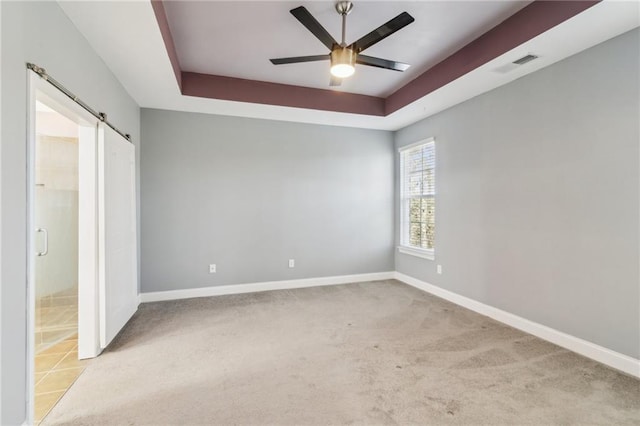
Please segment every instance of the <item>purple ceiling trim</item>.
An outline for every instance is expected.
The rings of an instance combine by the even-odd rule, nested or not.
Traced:
[[[182,80],[181,71],[173,39],[168,22],[165,9],[162,0],[151,0],[151,4],[165,45],[179,88],[182,88]]]
[[[182,72],[182,95],[245,102],[321,110],[378,116],[384,116],[384,98],[320,89],[274,83],[197,73]]]
[[[162,0],[150,0],[182,95],[217,99],[339,112],[379,116],[386,116],[421,98],[578,14],[600,2],[602,0],[556,0],[552,1],[536,0],[464,47],[385,98],[320,89],[181,71],[175,47]]]
[[[408,83],[386,98],[385,107],[386,116],[421,98],[535,37],[552,28],[598,3],[600,0],[595,1],[534,1],[498,25]]]

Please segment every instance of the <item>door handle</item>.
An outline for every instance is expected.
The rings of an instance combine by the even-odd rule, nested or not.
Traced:
[[[42,228],[38,228],[37,230],[36,228],[36,232],[45,234],[44,235],[44,251],[41,252],[37,252],[37,256],[44,256],[48,254],[48,232],[46,229]]]

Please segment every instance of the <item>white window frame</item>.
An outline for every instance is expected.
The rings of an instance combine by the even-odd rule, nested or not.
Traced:
[[[405,165],[402,158],[404,152],[430,143],[434,143],[434,153],[435,151],[435,138],[431,137],[409,145],[404,146],[398,149],[399,155],[400,177],[399,181],[400,191],[399,216],[400,220],[400,234],[399,238],[400,244],[397,248],[400,253],[407,254],[430,260],[435,260],[435,243],[433,249],[426,249],[409,245],[408,243],[409,235],[409,222],[408,218],[409,212],[405,205],[406,194],[405,181]],[[420,196],[426,198],[432,198],[435,200],[437,189],[437,184],[433,195]]]

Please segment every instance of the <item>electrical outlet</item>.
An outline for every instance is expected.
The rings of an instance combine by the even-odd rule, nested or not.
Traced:
[[[210,264],[209,267],[209,273],[211,274],[216,273],[216,264]]]
[[[288,263],[288,267],[290,268],[294,268],[295,266],[295,260],[293,259],[289,259]]]
[[[442,274],[442,265],[437,265],[437,274]]]

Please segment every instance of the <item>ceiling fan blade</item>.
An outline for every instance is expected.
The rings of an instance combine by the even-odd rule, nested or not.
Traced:
[[[301,6],[289,11],[295,17],[330,50],[332,50],[333,46],[338,44],[336,41],[327,31],[310,13],[305,7]]]
[[[413,22],[414,22],[414,18],[406,12],[402,12],[402,13],[358,40],[351,44],[350,47],[356,50],[358,53],[368,48],[377,43]]]
[[[324,55],[302,56],[296,57],[280,58],[270,59],[273,65],[287,64],[318,61],[329,60],[331,55],[325,54]]]
[[[331,75],[330,82],[330,86],[341,86],[342,80],[343,79]]]
[[[364,55],[359,54],[361,55],[357,55],[356,63],[363,65],[367,65],[380,68],[403,72],[408,69],[411,65],[403,63]]]

